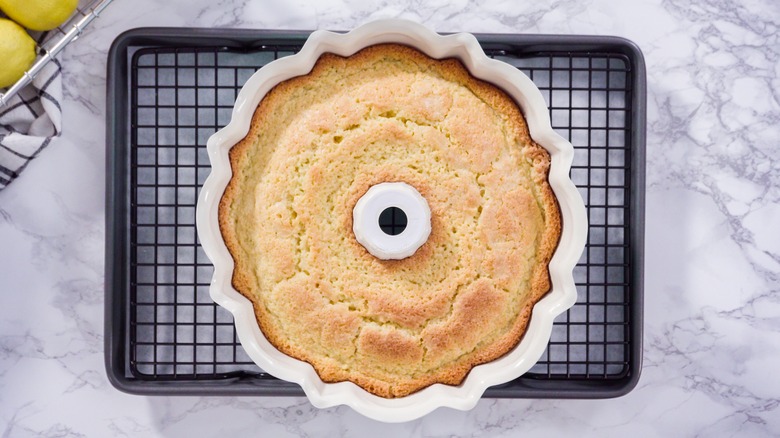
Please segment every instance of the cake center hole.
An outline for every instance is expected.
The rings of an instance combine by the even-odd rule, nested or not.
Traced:
[[[394,236],[402,233],[407,228],[407,217],[404,211],[397,207],[389,207],[381,212],[378,220],[381,230],[386,234]]]

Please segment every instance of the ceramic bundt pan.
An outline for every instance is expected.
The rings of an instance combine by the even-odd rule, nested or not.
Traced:
[[[369,23],[345,34],[322,31],[313,32],[298,54],[273,61],[255,73],[244,85],[237,98],[230,123],[210,138],[207,147],[212,169],[200,193],[197,210],[197,227],[203,249],[215,267],[209,293],[214,301],[232,313],[240,342],[250,357],[265,371],[278,378],[299,384],[313,405],[322,408],[344,404],[373,419],[389,422],[409,421],[420,417],[441,406],[465,410],[474,407],[488,387],[510,381],[527,372],[542,355],[549,341],[554,319],[573,305],[577,296],[572,272],[583,250],[587,232],[587,218],[583,200],[569,177],[573,154],[573,146],[552,130],[547,107],[540,92],[528,77],[513,66],[487,57],[473,35],[464,33],[442,36],[416,23],[400,20],[383,20]],[[433,58],[458,58],[472,75],[495,85],[507,92],[519,105],[525,117],[532,138],[552,155],[549,182],[560,205],[563,226],[560,242],[549,266],[553,289],[535,305],[527,331],[518,345],[499,359],[474,367],[460,386],[435,384],[406,397],[387,399],[376,396],[350,382],[324,383],[311,365],[281,353],[264,337],[257,323],[251,302],[232,288],[233,260],[222,239],[218,223],[218,204],[232,175],[227,151],[247,134],[254,111],[265,94],[282,81],[309,73],[318,58],[326,52],[348,57],[366,47],[382,43],[398,43],[413,47]]]

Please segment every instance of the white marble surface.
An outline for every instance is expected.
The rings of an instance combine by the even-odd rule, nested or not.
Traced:
[[[117,0],[81,39],[61,56],[65,67],[64,136],[47,149],[0,197],[0,436],[297,436],[432,436],[447,435],[536,436],[577,434],[599,436],[780,436],[780,204],[780,4],[773,0],[694,0],[688,8],[667,0],[515,2],[372,0],[285,1],[195,0],[189,1]],[[648,126],[645,362],[639,386],[623,399],[593,401],[483,400],[469,413],[441,409],[411,424],[380,425],[344,407],[318,411],[301,398],[145,397],[121,394],[108,383],[103,364],[104,132],[106,56],[111,41],[123,30],[140,26],[200,26],[292,29],[349,28],[378,16],[414,19],[440,31],[607,34],[629,37],[643,49],[648,67]]]

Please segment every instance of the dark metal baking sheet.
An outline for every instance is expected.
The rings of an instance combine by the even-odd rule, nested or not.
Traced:
[[[298,386],[268,376],[251,361],[238,343],[229,313],[211,302],[207,293],[212,268],[198,243],[194,222],[197,193],[210,168],[205,150],[206,138],[228,122],[234,98],[244,81],[258,68],[276,58],[296,53],[310,32],[217,29],[141,28],[122,33],[114,42],[109,53],[107,92],[107,185],[105,311],[105,352],[107,372],[112,385],[129,393],[148,394],[304,395]],[[538,85],[549,105],[554,128],[573,143],[576,149],[572,176],[587,204],[590,222],[588,245],[575,271],[578,290],[578,304],[556,320],[550,345],[542,358],[525,376],[487,390],[484,397],[603,398],[624,395],[636,385],[640,374],[642,349],[646,76],[642,53],[632,42],[613,36],[477,35],[487,54],[519,67]]]

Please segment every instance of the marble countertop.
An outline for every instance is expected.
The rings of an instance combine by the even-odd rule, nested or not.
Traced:
[[[0,197],[0,436],[251,436],[389,436],[536,435],[651,436],[780,436],[780,260],[780,15],[780,7],[775,0],[740,2],[695,0],[686,7],[664,0],[618,1],[491,2],[368,0],[289,1],[203,0],[165,2],[116,0],[81,38],[61,55],[64,67],[64,135],[43,152]],[[318,410],[302,398],[144,397],[119,393],[107,380],[103,359],[105,136],[106,59],[110,43],[122,31],[139,26],[187,26],[284,29],[348,29],[374,18],[411,18],[439,31],[618,35],[634,40],[645,53],[648,75],[646,259],[644,365],[639,385],[629,395],[613,400],[483,400],[469,412],[441,409],[413,423],[380,425],[345,407]]]

